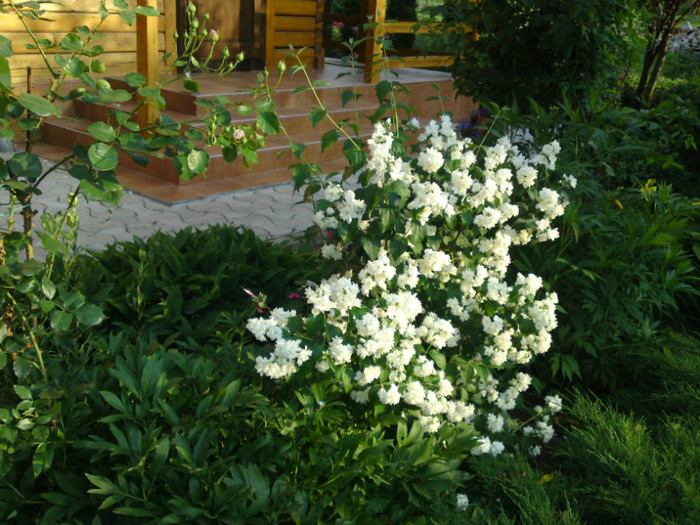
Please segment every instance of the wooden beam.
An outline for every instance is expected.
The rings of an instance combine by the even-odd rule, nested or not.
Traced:
[[[146,85],[154,85],[158,79],[158,18],[154,17],[137,14],[137,71],[143,75],[146,79]],[[153,104],[145,103],[138,113],[138,121],[140,126],[143,127],[150,123],[154,123],[157,118],[157,109]],[[158,0],[138,0],[138,6],[149,6],[156,7]],[[139,103],[144,100],[140,97],[138,99]]]

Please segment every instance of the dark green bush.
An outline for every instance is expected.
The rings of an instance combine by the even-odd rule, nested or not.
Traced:
[[[291,292],[297,292],[314,270],[311,253],[298,246],[275,244],[261,240],[250,231],[242,231],[226,226],[214,226],[203,230],[185,229],[173,235],[157,233],[148,239],[111,245],[83,260],[77,280],[84,294],[103,308],[110,321],[102,326],[102,330],[125,330],[129,333],[150,332],[160,336],[178,332],[194,337],[207,332],[215,325],[222,312],[250,311],[250,298],[245,289],[256,295],[262,292],[274,305],[285,305]]]
[[[628,12],[628,5],[617,0],[596,0],[587,2],[500,0],[484,0],[477,2],[466,0],[453,0],[433,9],[434,14],[446,21],[441,32],[449,49],[457,56],[451,68],[457,89],[464,94],[503,105],[511,104],[515,100],[522,105],[529,97],[547,107],[561,100],[562,92],[566,92],[571,100],[585,100],[592,86],[604,86],[619,75],[618,52],[626,49],[623,28]],[[476,39],[465,33],[465,27],[479,35]]]

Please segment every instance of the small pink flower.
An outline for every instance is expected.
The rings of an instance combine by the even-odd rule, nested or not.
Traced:
[[[333,235],[331,231],[329,231],[326,233],[326,237],[328,238],[332,238]]]
[[[294,292],[293,292],[289,294],[288,298],[291,299],[296,299],[300,298],[300,295],[298,293]]]

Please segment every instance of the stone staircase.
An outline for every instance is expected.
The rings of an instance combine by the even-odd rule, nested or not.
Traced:
[[[117,177],[126,188],[165,203],[172,203],[247,188],[291,181],[291,170],[287,167],[296,160],[289,150],[289,140],[281,133],[267,138],[265,145],[258,152],[258,162],[247,168],[240,158],[232,163],[226,162],[220,151],[209,147],[210,163],[206,174],[187,181],[179,178],[170,159],[153,157],[145,168],[121,151]],[[324,173],[343,170],[346,165],[342,152],[342,140],[322,151],[321,136],[333,126],[325,119],[313,127],[310,117],[311,109],[318,104],[311,90],[302,88],[307,82],[298,74],[293,77],[287,75],[273,97],[280,120],[294,142],[306,144],[304,155],[308,161],[319,163]],[[310,71],[311,80],[318,84],[316,91],[328,113],[337,122],[347,119],[354,123],[356,115],[360,115],[360,136],[367,139],[372,128],[367,116],[373,114],[378,106],[374,85],[361,82],[361,70],[355,83],[349,69],[328,63],[323,70]],[[106,106],[75,101],[65,112],[72,117],[46,121],[42,129],[42,144],[35,152],[56,159],[77,144],[89,145],[94,141],[85,128],[94,121],[111,121],[113,109],[128,111],[133,108],[134,102]],[[200,92],[195,94],[176,86],[163,89],[162,94],[166,100],[167,115],[175,121],[185,122],[201,115],[205,110],[196,104],[197,100],[222,95],[233,102],[250,102],[249,88],[256,84],[256,72],[235,72],[224,78],[199,78]],[[452,112],[456,119],[466,118],[472,108],[471,100],[461,97],[455,100],[449,75],[430,71],[401,69],[397,80],[407,87],[408,93],[399,93],[399,101],[417,107],[420,120],[432,119],[441,109],[439,100],[425,100],[436,96],[435,86],[439,87],[447,110]],[[354,88],[359,95],[357,113],[352,103],[342,106],[341,93]],[[109,79],[114,88],[129,88],[122,79]],[[236,118],[243,125],[252,117]]]

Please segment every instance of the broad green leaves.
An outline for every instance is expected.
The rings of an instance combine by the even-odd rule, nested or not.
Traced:
[[[60,115],[59,111],[56,106],[46,99],[29,93],[23,93],[17,97],[17,102],[27,110],[40,117],[44,117],[54,115]]]
[[[11,57],[13,55],[12,44],[11,40],[0,34],[0,56],[7,58]]]
[[[257,115],[256,119],[259,127],[261,131],[265,134],[271,135],[278,133],[280,129],[280,125],[279,120],[276,114],[272,111],[260,111]]]
[[[99,171],[110,171],[116,168],[119,159],[117,151],[111,146],[102,142],[97,142],[88,148],[88,157],[93,167]]]
[[[131,87],[139,88],[146,84],[146,80],[145,76],[140,73],[132,72],[126,75],[124,79],[127,84]]]
[[[87,127],[87,130],[94,139],[103,142],[110,142],[114,141],[116,137],[116,133],[114,129],[108,124],[104,122],[94,122]]]

